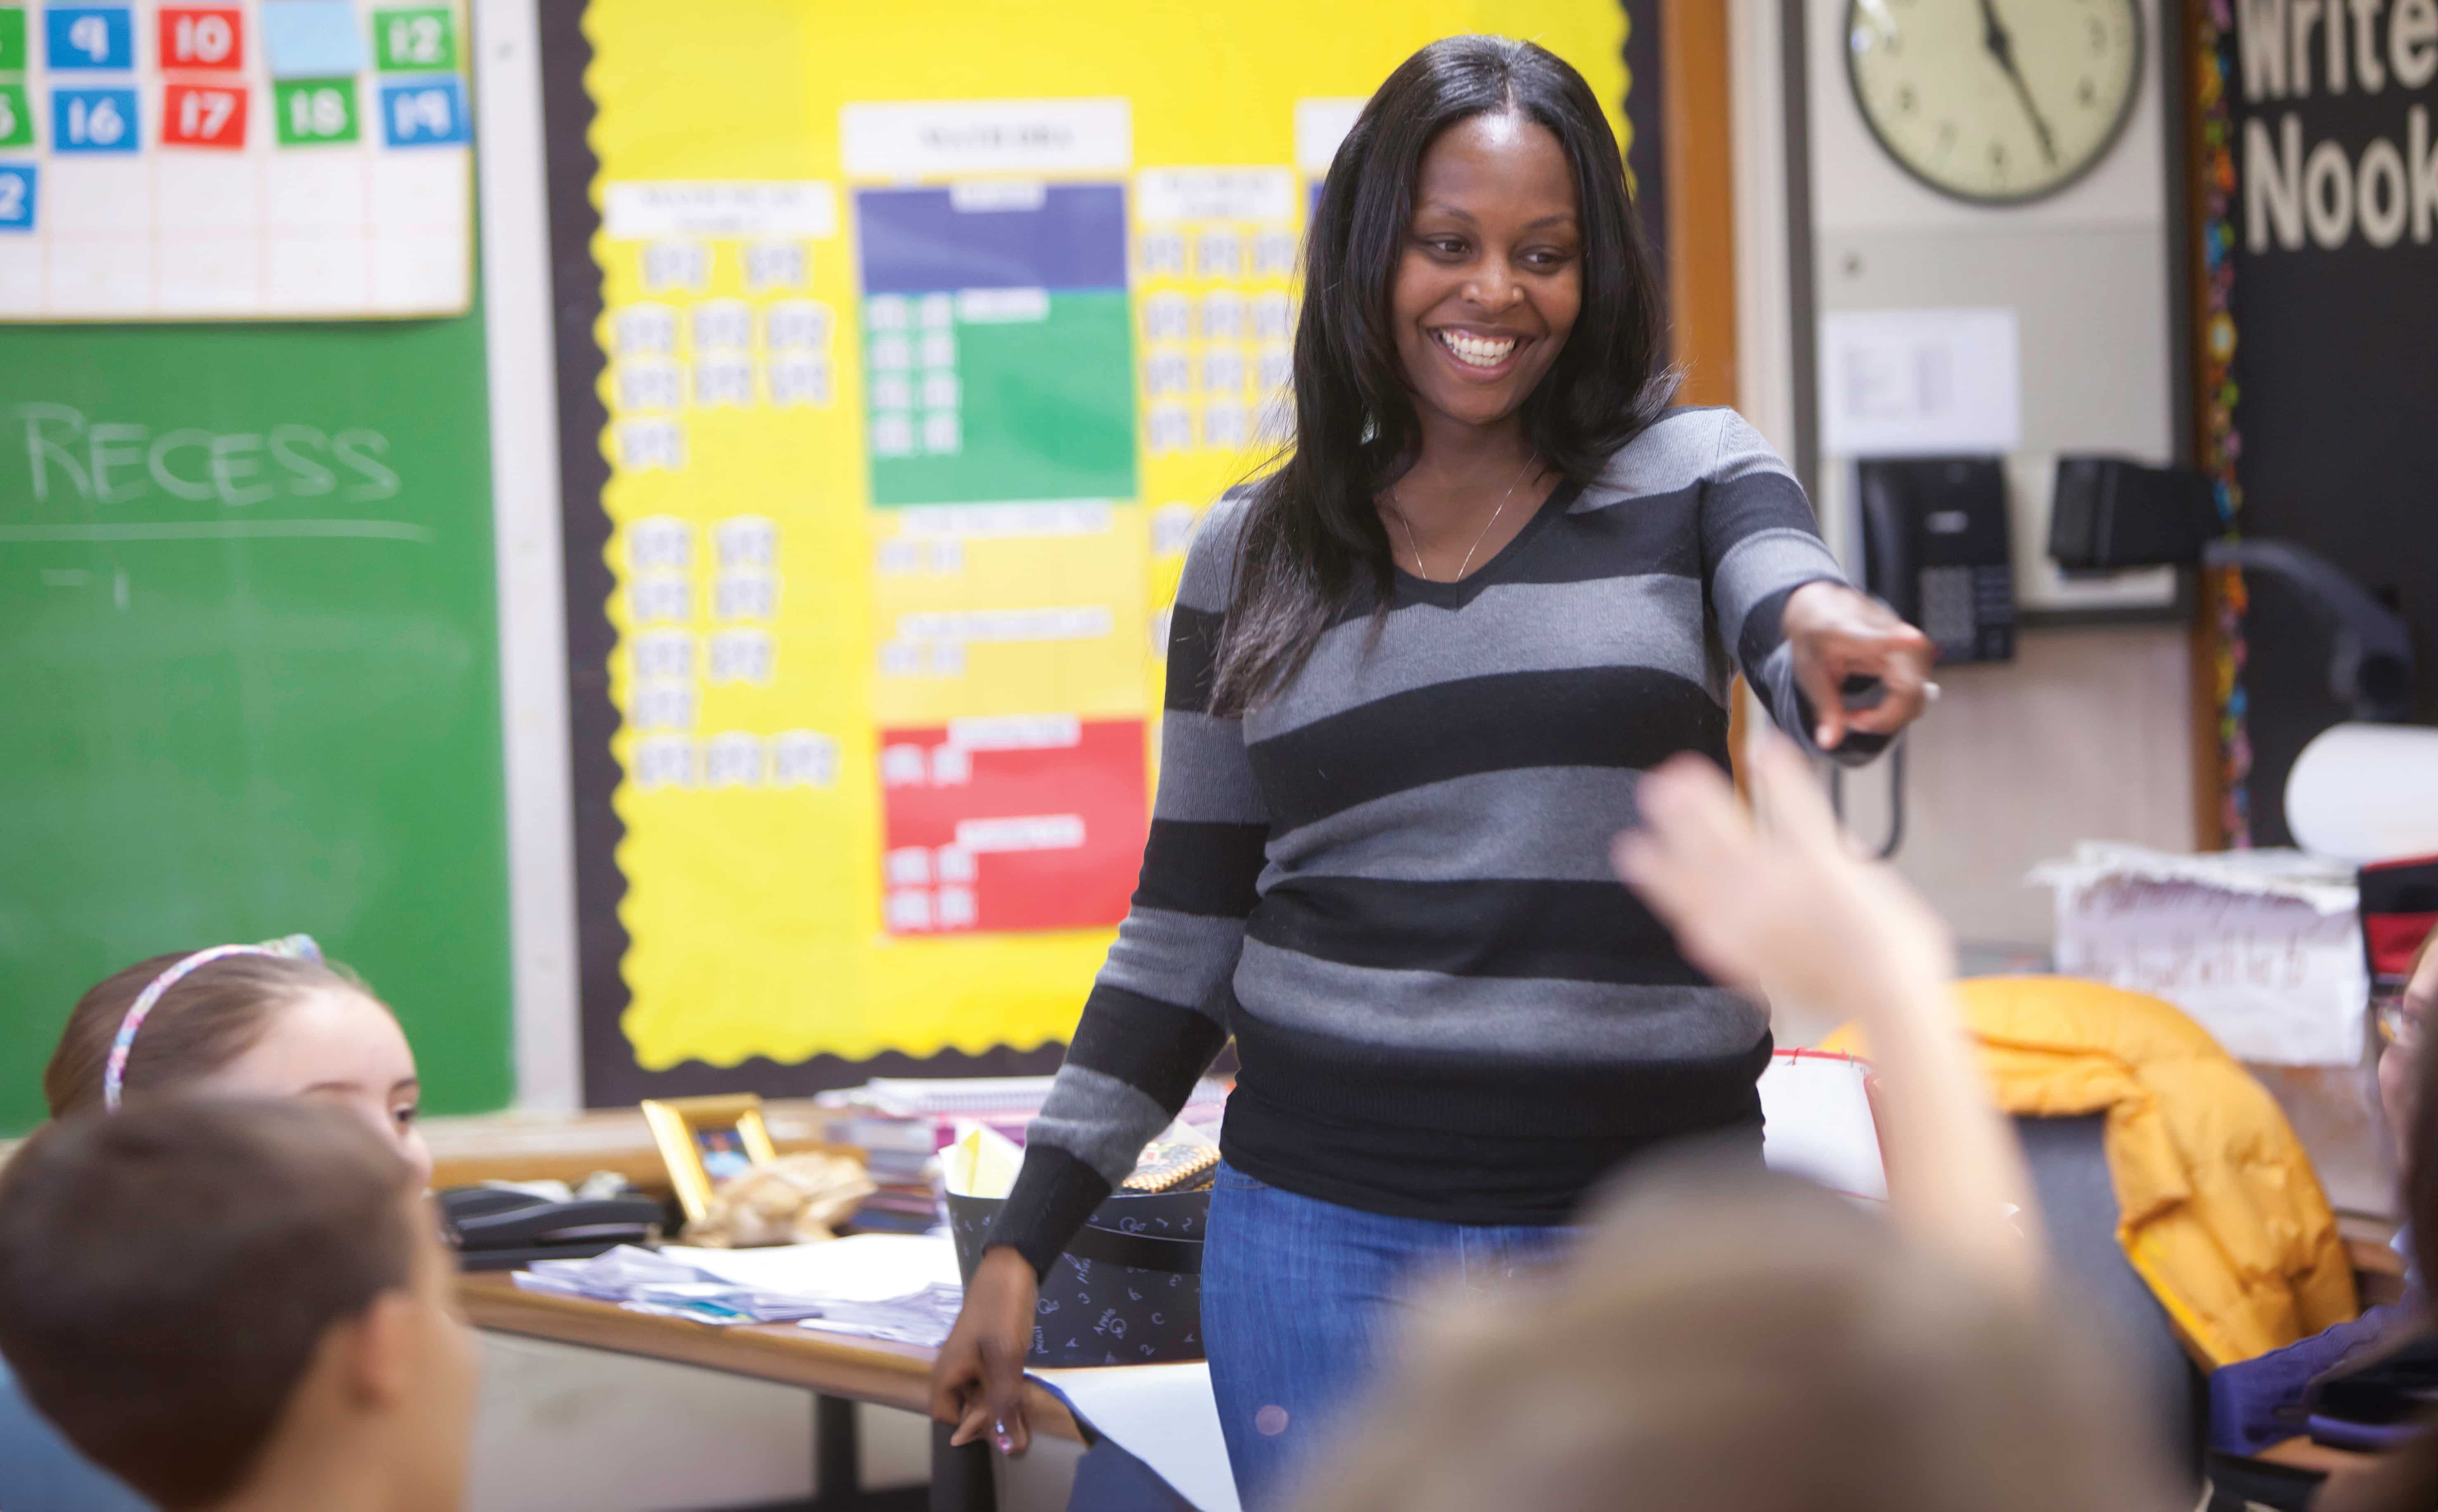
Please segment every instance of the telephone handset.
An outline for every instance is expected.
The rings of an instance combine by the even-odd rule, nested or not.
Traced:
[[[2005,476],[1998,457],[1867,458],[1857,464],[1866,588],[1900,617],[1919,627],[1936,644],[1944,663],[2013,659],[2016,618]]]

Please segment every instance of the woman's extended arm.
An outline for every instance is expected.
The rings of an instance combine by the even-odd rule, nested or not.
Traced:
[[[1239,722],[1204,712],[1226,605],[1238,504],[1223,501],[1207,519],[1189,554],[1171,624],[1159,782],[1139,885],[1040,1116],[1028,1130],[1025,1162],[967,1291],[963,1310],[934,1368],[932,1415],[957,1425],[956,1444],[987,1434],[1005,1452],[1021,1451],[1028,1438],[1018,1407],[1022,1366],[1032,1339],[1038,1281],[1090,1213],[1131,1170],[1142,1147],[1173,1118],[1226,1040],[1223,996],[1240,955],[1263,862],[1269,823],[1247,761]]]
[[[1755,429],[1731,412],[1721,411],[1714,455],[1705,473],[1701,529],[1705,581],[1721,640],[1781,730],[1845,763],[1860,762],[1878,752],[1923,709],[1934,647],[1921,632],[1848,586],[1820,536],[1810,502],[1797,481]],[[1846,710],[1838,692],[1848,677],[1876,678],[1883,692],[1868,710]]]
[[[1860,859],[1831,816],[1806,759],[1784,738],[1766,733],[1753,744],[1748,768],[1765,825],[1756,828],[1717,766],[1696,756],[1678,757],[1647,776],[1639,792],[1643,827],[1619,835],[1615,853],[1618,872],[1670,925],[1688,958],[1724,982],[1849,1017],[1864,1025],[1877,1074],[1894,1212],[1921,1239],[2025,1291],[2039,1285],[2043,1261],[2038,1213],[2022,1151],[1989,1095],[1952,997],[1952,947],[1943,923],[1891,870]]]

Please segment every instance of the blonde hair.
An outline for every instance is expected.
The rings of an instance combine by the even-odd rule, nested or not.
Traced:
[[[2064,1320],[2005,1297],[1906,1241],[1879,1217],[1807,1184],[1680,1166],[1637,1183],[1607,1210],[1563,1270],[1499,1298],[1426,1308],[1403,1358],[1339,1455],[1316,1461],[1302,1507],[1318,1512],[1946,1512],[2158,1511],[2176,1503],[2167,1478],[2119,1400],[2109,1370]]]

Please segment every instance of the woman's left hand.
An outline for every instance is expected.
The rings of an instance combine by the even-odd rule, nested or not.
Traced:
[[[1879,603],[1845,585],[1820,580],[1801,587],[1788,598],[1783,610],[1782,632],[1792,650],[1793,677],[1818,719],[1813,741],[1823,750],[1835,750],[1849,730],[1892,735],[1915,720],[1936,693],[1928,677],[1936,653],[1927,637]],[[1846,710],[1841,689],[1846,679],[1858,677],[1876,678],[1885,688],[1882,698],[1869,709]]]

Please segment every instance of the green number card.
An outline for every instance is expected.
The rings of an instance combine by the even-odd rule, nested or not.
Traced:
[[[28,67],[26,15],[25,9],[0,7],[0,71],[22,71]]]
[[[274,108],[277,140],[281,146],[292,146],[356,142],[359,137],[355,79],[348,78],[335,79],[285,80],[274,82]]]
[[[34,139],[32,115],[25,85],[18,83],[0,83],[0,147],[16,147],[30,146]]]
[[[378,67],[383,71],[455,69],[458,62],[454,19],[451,9],[445,6],[378,9],[372,12]]]

